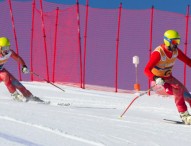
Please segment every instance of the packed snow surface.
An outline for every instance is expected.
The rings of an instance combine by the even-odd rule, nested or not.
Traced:
[[[3,83],[0,83],[0,146],[129,146],[191,146],[191,126],[187,125],[169,123],[164,121],[163,119],[181,121],[172,97],[162,97],[152,93],[150,97],[146,94],[138,98],[131,106],[122,118],[119,117],[130,103],[138,94],[133,92],[131,93],[117,93],[91,90],[61,85],[57,85],[65,90],[65,92],[62,91],[48,83],[28,82],[22,82],[32,93],[46,101],[51,101],[50,105],[41,104],[32,102],[24,103],[14,101]],[[70,103],[70,106],[61,106],[57,104]]]

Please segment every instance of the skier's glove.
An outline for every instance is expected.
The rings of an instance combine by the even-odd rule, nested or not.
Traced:
[[[156,85],[164,85],[165,83],[164,79],[160,78],[161,77],[154,76],[154,78]]]
[[[29,70],[26,65],[23,65],[22,67],[22,71],[24,74],[28,74],[29,72]]]

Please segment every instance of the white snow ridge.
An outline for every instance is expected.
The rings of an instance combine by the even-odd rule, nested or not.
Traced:
[[[29,82],[22,82],[32,93],[46,101],[50,101],[52,104],[40,104],[33,102],[24,103],[12,100],[11,97],[3,83],[0,84],[0,146],[167,146],[171,145],[176,146],[190,146],[191,142],[191,126],[178,123],[166,121],[162,120],[165,119],[176,121],[181,121],[175,106],[173,98],[164,98],[152,93],[151,96],[145,95],[142,96],[136,100],[122,118],[119,118],[122,113],[129,104],[138,94],[122,93],[116,93],[100,91],[89,90],[61,85],[57,85],[67,92],[63,92],[47,83]]]

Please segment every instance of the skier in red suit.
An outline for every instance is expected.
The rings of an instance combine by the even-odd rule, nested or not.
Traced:
[[[176,106],[182,120],[185,124],[191,124],[191,116],[187,110],[187,106],[185,102],[187,102],[191,107],[191,95],[184,85],[179,81],[172,75],[172,70],[175,63],[176,59],[178,59],[185,63],[189,66],[191,67],[191,59],[184,54],[178,47],[180,43],[180,36],[177,31],[173,30],[167,30],[164,34],[164,44],[161,45],[156,48],[152,53],[150,59],[147,64],[145,68],[144,72],[149,79],[150,79],[151,83],[152,86],[156,84],[157,85],[153,87],[153,90],[157,93],[161,95],[173,95],[174,97]]]
[[[5,63],[7,62],[10,57],[14,59],[17,62],[21,64],[22,68],[22,72],[26,74],[30,72],[29,71],[23,59],[16,53],[12,50],[10,48],[10,42],[8,38],[4,37],[0,37],[0,82],[4,82],[8,90],[11,94],[15,100],[20,101],[36,100],[35,101],[39,100],[39,98],[32,95],[32,93],[23,86],[15,77],[4,68]],[[22,94],[18,94],[20,93],[16,90],[18,89]]]

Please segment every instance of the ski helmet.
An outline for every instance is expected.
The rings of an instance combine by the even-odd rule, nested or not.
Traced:
[[[170,44],[177,45],[181,44],[180,43],[180,36],[178,32],[174,30],[167,30],[164,34],[164,43],[166,46],[170,46]]]
[[[4,37],[0,37],[0,46],[3,47],[10,46],[10,42],[8,38]]]

